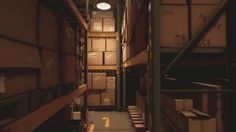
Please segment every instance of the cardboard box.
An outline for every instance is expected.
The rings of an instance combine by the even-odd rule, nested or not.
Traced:
[[[95,89],[106,89],[106,73],[92,73],[92,88]]]
[[[105,65],[116,65],[117,63],[117,52],[105,52]]]
[[[103,19],[101,18],[92,18],[91,20],[90,31],[95,32],[102,32],[103,30]]]
[[[198,4],[211,5],[216,5],[221,4],[219,3],[223,1],[221,0],[191,0],[192,2],[192,4]]]
[[[106,91],[101,93],[101,105],[104,106],[115,106],[115,101],[116,103],[115,97],[116,99],[115,90],[106,90]]]
[[[217,21],[215,25],[213,25],[212,29],[205,35],[198,45],[200,47],[226,47],[226,16],[225,14],[221,17],[220,17],[219,21]],[[205,22],[207,19],[214,11],[217,7],[218,6],[200,5],[193,5],[192,8],[192,19],[191,17],[192,25],[192,34],[194,35]]]
[[[194,113],[190,111],[183,111],[178,119],[178,124],[177,124],[181,129],[182,131],[189,132],[216,132],[216,120],[217,119],[208,117],[202,118],[200,117]]]
[[[101,105],[100,100],[101,100],[100,97],[100,92],[91,92],[93,93],[89,93],[88,98],[88,106],[100,106]]]
[[[107,81],[106,81],[107,83],[106,86],[107,84],[106,88],[109,89],[115,90],[116,88],[116,77],[107,77]]]
[[[160,43],[161,47],[183,47],[186,43],[188,40],[188,8],[186,5],[176,6],[172,6],[162,5],[160,9],[161,14],[160,15]]]
[[[14,41],[12,41],[2,38],[0,38],[0,68],[37,68],[37,69],[41,68],[41,61],[39,51],[37,48],[21,44]]]
[[[172,110],[177,111],[185,111],[192,110],[193,108],[193,100],[191,99],[177,99],[167,98],[167,102],[165,103],[169,104],[169,108]]]
[[[65,54],[61,56],[61,83],[63,84],[67,84],[75,82],[76,78],[76,57],[74,56],[69,55]]]
[[[105,51],[105,49],[106,39],[104,38],[92,38],[92,51]]]
[[[57,52],[53,52],[48,50],[43,49],[41,54],[42,64],[42,68],[40,72],[39,87],[42,88],[46,88],[53,87],[59,85],[60,81],[60,61],[59,54]]]
[[[113,12],[109,11],[92,11],[92,18],[108,18],[106,17],[111,18],[115,17],[113,16]]]
[[[92,73],[88,73],[87,80],[87,85],[88,83],[87,87],[88,85],[88,89],[92,89]]]
[[[104,18],[103,21],[103,32],[115,32],[115,19],[113,18]]]
[[[14,96],[27,92],[32,91],[37,89],[37,71],[31,70],[12,70],[8,71],[0,72],[0,99],[9,97]]]
[[[48,48],[54,50],[59,50],[59,21],[50,10],[41,4],[40,3],[39,10],[39,26],[38,24],[39,30],[39,44],[41,47]]]
[[[122,46],[122,59],[124,63],[127,59],[127,46],[123,45],[125,46]]]
[[[163,4],[187,4],[187,0],[161,0],[160,3]]]
[[[36,15],[37,5],[37,1],[27,0],[22,0],[20,1],[16,0],[8,0],[4,1],[1,1],[0,8],[1,9],[0,13],[1,19],[0,29],[0,34],[6,36],[16,39],[24,41],[32,44],[36,44]]]
[[[88,65],[103,65],[103,52],[88,52]]]
[[[87,51],[92,51],[92,39],[90,38],[89,37],[87,43],[88,43],[87,47]]]
[[[107,38],[106,41],[106,51],[117,51],[117,39],[115,38]]]
[[[64,53],[75,54],[76,37],[76,33],[68,23],[65,19],[61,25],[62,29],[61,27],[60,35],[60,39],[62,39],[60,43],[61,43],[60,46],[61,53],[62,52]]]

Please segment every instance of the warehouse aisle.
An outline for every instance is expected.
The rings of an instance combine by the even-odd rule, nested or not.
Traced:
[[[94,131],[95,132],[135,132],[135,130],[132,126],[132,125],[131,121],[127,112],[98,112],[90,111],[89,114],[89,121],[93,122],[95,126]]]

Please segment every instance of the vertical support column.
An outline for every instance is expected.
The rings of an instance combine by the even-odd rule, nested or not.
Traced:
[[[161,87],[160,82],[161,84],[160,73],[161,75],[160,70],[160,0],[151,0],[151,59],[151,85],[152,99],[151,104],[152,102],[152,109],[151,132],[161,132],[161,118],[160,99],[160,93]]]
[[[117,70],[117,82],[116,80],[117,84],[116,98],[116,102],[117,110],[121,109],[120,108],[121,94],[121,89],[120,91],[121,85],[120,87],[121,80],[120,82],[121,77],[120,74],[121,76],[120,72],[121,73],[121,48],[120,49],[121,43],[120,39],[121,33],[121,4],[120,0],[118,0],[117,5],[117,21],[116,19],[117,27],[116,25],[117,29],[116,27],[118,33],[117,38],[118,45],[117,48],[117,67],[118,65]]]
[[[126,71],[124,67],[123,70],[123,108],[124,110],[127,106],[126,105]]]
[[[84,61],[84,74],[85,84],[88,84],[87,77],[88,79],[88,69],[87,56],[88,52],[87,54],[87,42],[88,38],[87,35],[87,31],[85,31],[85,36],[86,34],[85,39],[86,39],[84,47],[84,59],[83,57]],[[84,105],[85,109],[84,107],[85,113],[86,115],[83,116],[85,116],[85,120],[87,123],[87,116],[86,118],[87,114],[88,108],[88,102],[87,104],[88,100],[88,88],[87,86],[86,91],[84,95]]]
[[[229,0],[229,6],[227,9],[227,35],[229,56],[229,66],[228,71],[229,75],[230,88],[234,90],[235,91],[236,89],[236,84],[235,80],[236,76],[236,57],[235,59],[236,53],[236,40],[235,36],[236,32],[236,13],[235,15],[236,7],[236,1],[234,0]],[[235,92],[231,95],[231,102],[230,100],[231,105],[229,106],[231,106],[230,111],[231,109],[231,114],[230,126],[229,131],[236,131],[236,125],[235,127],[236,117],[236,112],[235,114],[236,108],[236,96]]]

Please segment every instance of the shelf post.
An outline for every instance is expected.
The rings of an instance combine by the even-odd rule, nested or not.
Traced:
[[[160,77],[160,0],[151,0],[151,25],[148,26],[151,26],[151,69],[151,84],[152,102],[151,100],[152,108],[151,131],[152,132],[161,132],[161,118],[160,99],[160,93],[161,87],[160,82],[161,84]]]

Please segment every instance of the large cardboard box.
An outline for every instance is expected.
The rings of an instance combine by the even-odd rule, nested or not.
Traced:
[[[226,15],[224,14],[216,23],[210,30],[203,38],[198,45],[200,47],[226,47]],[[193,5],[192,8],[192,16],[191,20],[192,26],[192,32],[193,36],[197,31],[198,33],[199,28],[205,23],[208,18],[214,11],[217,7],[218,6],[200,5]]]
[[[115,98],[116,98],[115,94],[115,90],[107,90],[101,93],[101,105],[104,106],[115,106],[115,102],[116,102]]]
[[[108,18],[106,17],[111,18],[115,17],[113,16],[113,12],[109,11],[92,11],[92,18]]]
[[[105,85],[107,85],[106,88],[108,89],[112,89],[112,90],[116,89],[116,77],[107,77],[107,81],[106,79],[107,84]]]
[[[61,56],[61,83],[63,84],[67,84],[75,82],[76,78],[76,57],[74,56],[69,55],[65,54]]]
[[[103,32],[115,32],[115,19],[113,18],[104,18],[103,21]]]
[[[19,94],[20,94],[37,89],[37,71],[31,70],[7,70],[9,71],[0,72],[0,99],[9,97],[18,95]]]
[[[106,89],[106,73],[92,73],[92,88],[95,89]]]
[[[88,65],[103,65],[103,52],[88,52]]]
[[[106,41],[106,51],[117,51],[117,39],[115,38],[107,38]]]
[[[36,44],[36,15],[37,5],[37,1],[27,0],[3,0],[5,1],[1,1],[0,8],[0,14],[1,18],[0,25],[0,34],[6,36],[16,39],[24,41],[32,44]]]
[[[205,117],[203,118],[196,114],[190,111],[183,111],[179,117],[178,120],[177,124],[181,129],[182,131],[187,132],[216,132],[216,119],[214,118],[209,117]]]
[[[216,5],[220,4],[220,2],[224,1],[222,0],[191,0],[192,4],[198,4],[211,5]]]
[[[172,6],[166,5],[162,5],[160,9],[160,43],[161,47],[171,47],[169,48],[176,47],[183,47],[186,43],[188,40],[188,8],[186,5]]]
[[[100,97],[100,92],[90,92],[88,96],[88,106],[100,106],[101,104],[101,97],[100,99],[101,95]]]
[[[90,31],[95,32],[102,32],[103,30],[103,19],[101,18],[92,18],[91,21],[90,27]]]
[[[47,8],[41,4],[40,3],[39,10],[39,26],[38,24],[39,30],[39,44],[41,47],[48,48],[54,50],[59,50],[59,21],[57,17]]]
[[[61,22],[61,28],[62,26],[60,33],[60,37],[61,41],[60,44],[60,48],[61,52],[65,53],[74,54],[75,54],[76,37],[76,33],[68,23],[65,19],[62,24]]]
[[[117,63],[117,52],[105,52],[105,65],[116,65]]]
[[[14,41],[12,41],[2,38],[0,38],[0,68],[38,68],[36,69],[41,68],[41,61],[39,51],[37,48],[30,46],[21,44]]]
[[[60,58],[58,53],[56,52],[51,51],[43,49],[41,53],[42,64],[42,68],[40,72],[39,87],[42,88],[46,88],[53,87],[59,85],[60,81]]]
[[[160,3],[163,4],[187,4],[187,0],[161,0]]]
[[[92,51],[105,51],[105,49],[106,39],[104,38],[92,38]]]
[[[87,85],[88,83],[87,87],[88,85],[88,89],[92,89],[92,73],[88,73],[87,76]]]

